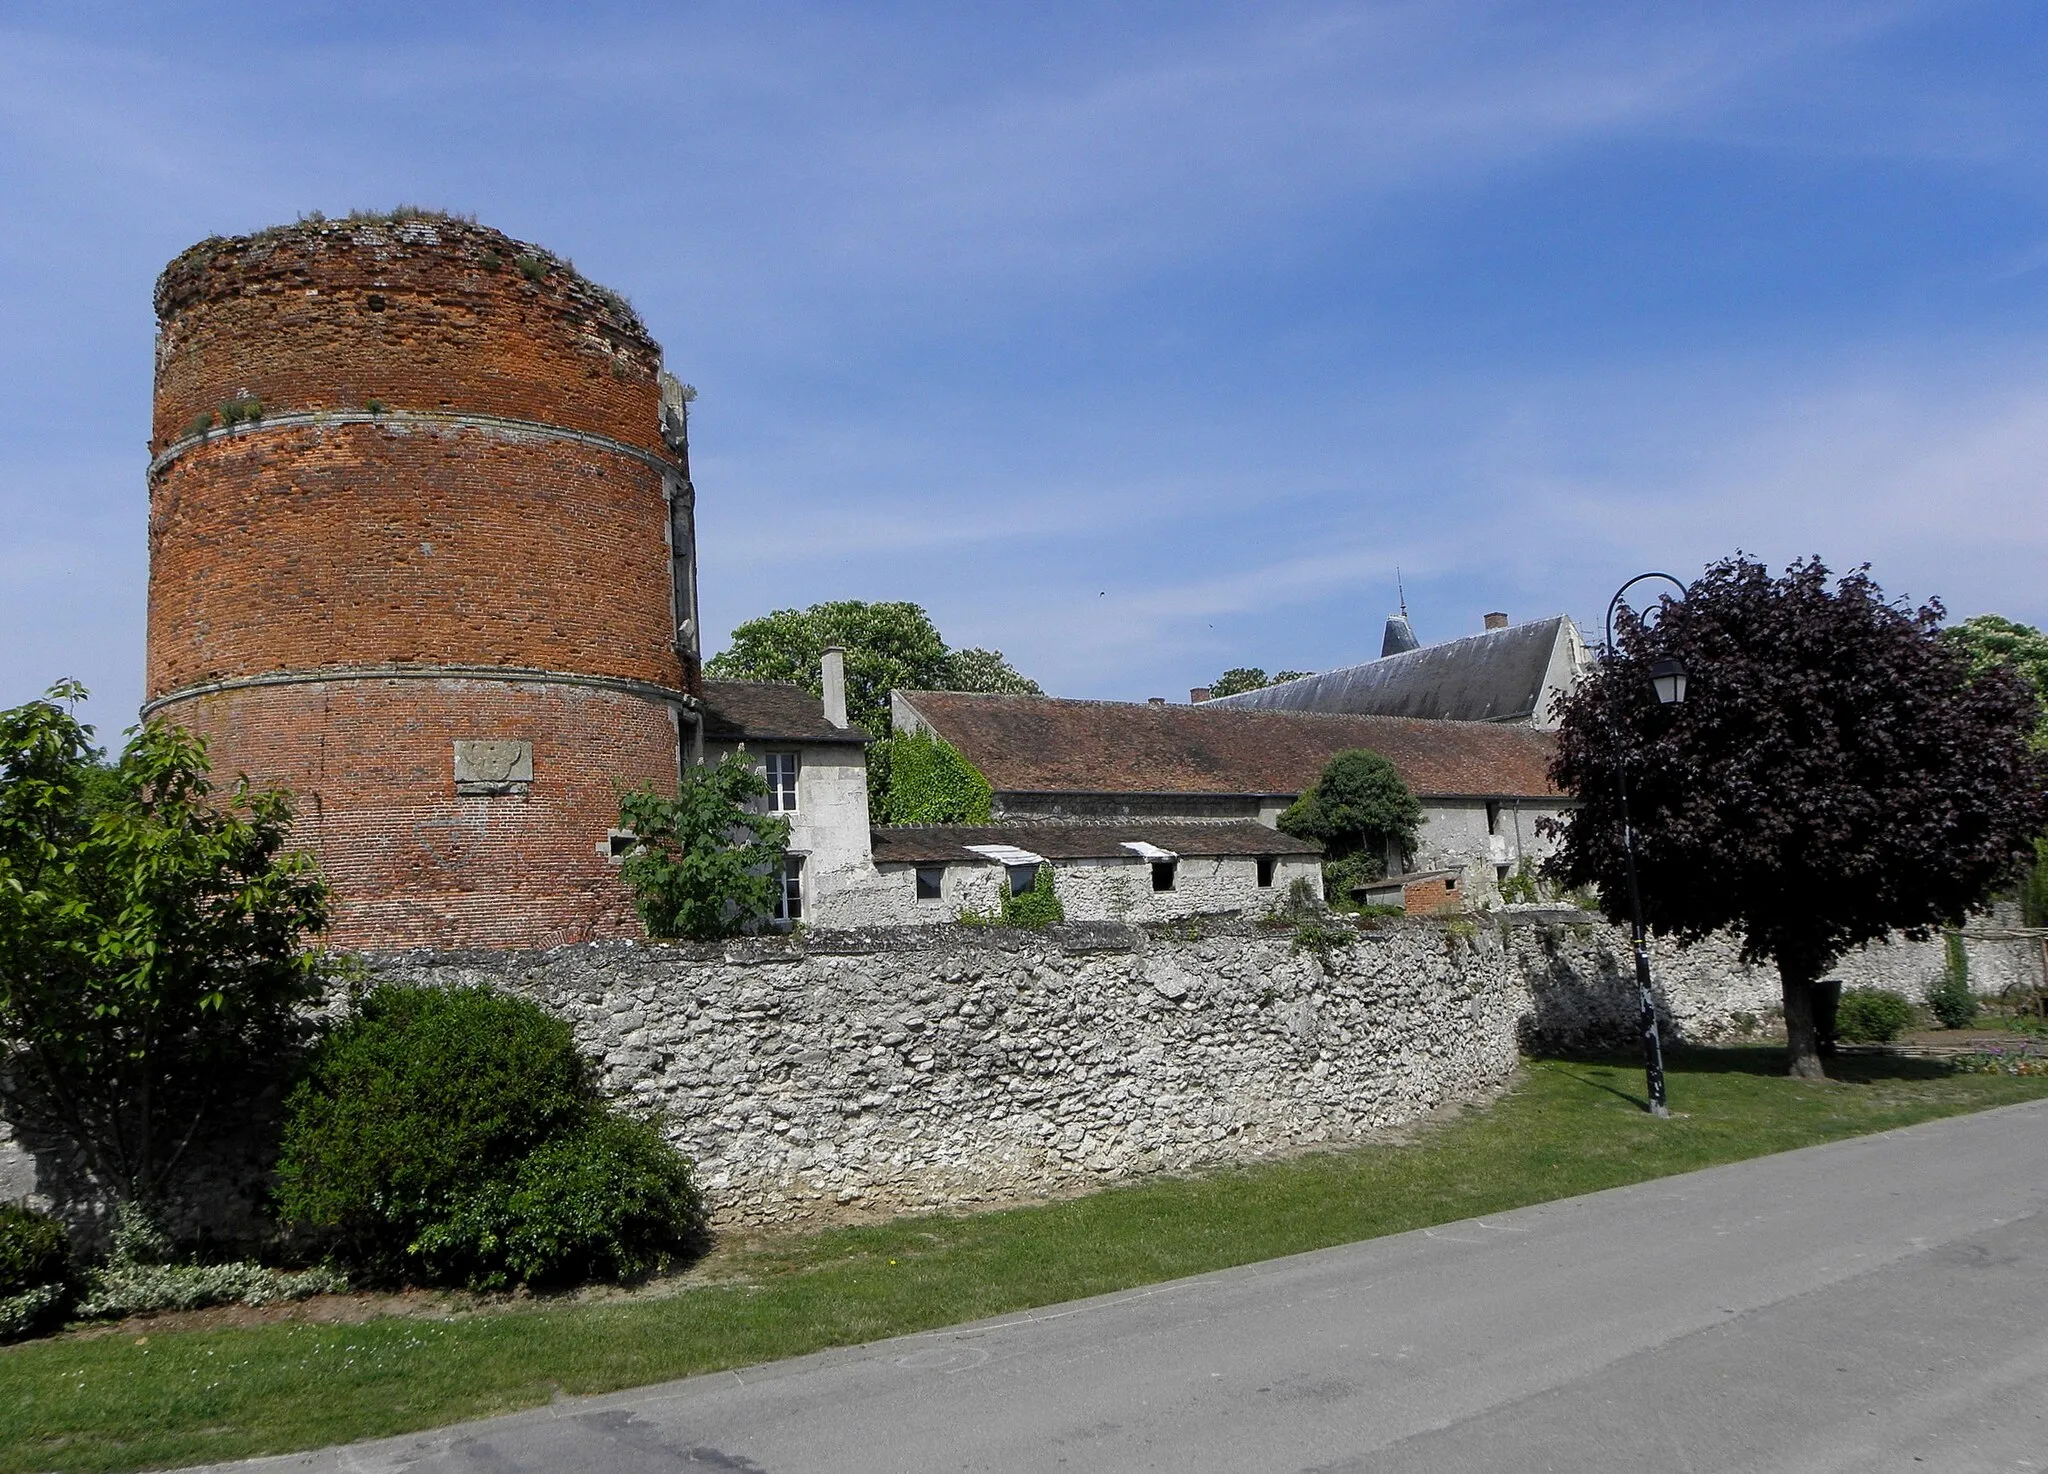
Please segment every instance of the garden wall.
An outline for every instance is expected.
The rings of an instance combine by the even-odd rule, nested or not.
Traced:
[[[1634,1044],[1637,1006],[1626,934],[1576,911],[1548,908],[1477,918],[1388,920],[1325,952],[1302,947],[1294,931],[1231,919],[1146,927],[1080,922],[1041,933],[948,926],[751,939],[720,945],[597,943],[529,952],[411,951],[367,958],[373,979],[447,986],[486,984],[531,997],[572,1022],[614,1094],[664,1113],[677,1144],[696,1161],[718,1222],[730,1226],[1004,1201],[1152,1171],[1185,1169],[1351,1139],[1413,1121],[1449,1100],[1490,1095],[1509,1078],[1519,1050]],[[1778,995],[1775,972],[1741,966],[1730,943],[1652,948],[1667,1038],[1705,1042],[1771,1032]],[[1942,965],[1939,941],[1877,948],[1844,962],[1835,975],[1917,993]],[[1969,940],[1979,989],[2008,975],[2040,982],[2041,934],[1991,929]],[[29,1191],[27,1164],[0,1136],[0,1196]]]

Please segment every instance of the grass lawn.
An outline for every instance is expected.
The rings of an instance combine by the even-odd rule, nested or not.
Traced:
[[[1677,1053],[1670,1063],[1670,1099],[1679,1118],[1657,1123],[1640,1110],[1641,1073],[1625,1061],[1537,1062],[1507,1098],[1427,1132],[1417,1145],[1352,1148],[1182,1180],[1158,1180],[1062,1202],[960,1218],[923,1218],[789,1239],[723,1256],[732,1280],[657,1299],[533,1308],[447,1319],[393,1318],[349,1326],[278,1324],[264,1327],[36,1342],[0,1350],[0,1471],[133,1469],[220,1460],[390,1434],[546,1402],[554,1392],[600,1392],[935,1327],[1500,1210],[2048,1094],[2048,1077],[1952,1076],[1933,1064],[1884,1058],[1843,1062],[1844,1082],[1817,1086],[1783,1079],[1780,1051],[1748,1048]]]

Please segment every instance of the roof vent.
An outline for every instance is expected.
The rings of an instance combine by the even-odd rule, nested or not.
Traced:
[[[1166,698],[1160,696],[1148,697],[1148,704],[1158,706],[1162,706],[1168,704]]]
[[[1407,615],[1403,613],[1388,616],[1382,643],[1381,658],[1419,648],[1419,642],[1414,634]]]
[[[1489,631],[1508,628],[1509,623],[1509,615],[1504,612],[1489,612],[1483,616],[1484,629]]]

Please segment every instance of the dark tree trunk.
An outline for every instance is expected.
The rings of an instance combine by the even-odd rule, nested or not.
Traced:
[[[1810,973],[1801,973],[1781,962],[1780,973],[1790,1062],[1789,1073],[1794,1078],[1821,1080],[1827,1078],[1819,1050],[1819,1035],[1816,1016],[1816,985]]]
[[[1818,1051],[1823,1061],[1836,1059],[1838,1041],[1837,1020],[1843,985],[1839,979],[1823,979],[1811,984],[1812,1009]]]

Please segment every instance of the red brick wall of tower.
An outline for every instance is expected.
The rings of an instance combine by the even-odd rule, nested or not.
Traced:
[[[659,350],[626,306],[544,251],[463,221],[315,222],[193,248],[168,267],[156,293],[160,324],[150,497],[149,711],[207,736],[218,776],[241,772],[299,794],[299,835],[317,854],[336,892],[335,943],[352,946],[531,946],[638,932],[615,868],[598,854],[623,787],[675,780],[679,707],[700,690],[695,660],[678,653],[670,553],[673,497],[688,479],[660,433]],[[532,780],[491,796],[458,796],[453,744],[464,739],[532,744]]]

